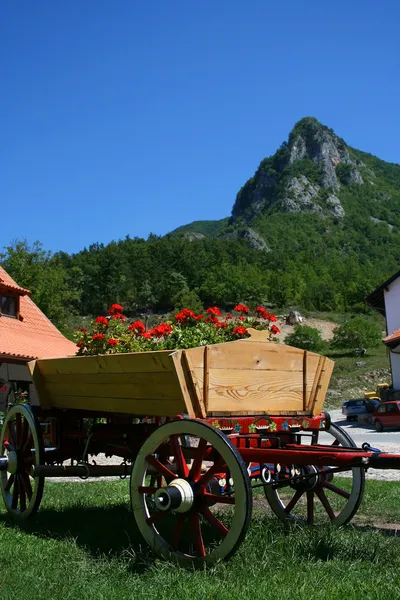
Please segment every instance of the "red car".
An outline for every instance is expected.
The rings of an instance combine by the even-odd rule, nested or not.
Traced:
[[[374,424],[377,431],[380,432],[385,428],[390,427],[400,427],[400,401],[383,402],[379,406],[374,412],[372,416],[372,420]]]

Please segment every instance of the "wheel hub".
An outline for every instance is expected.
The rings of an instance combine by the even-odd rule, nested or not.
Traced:
[[[171,482],[168,486],[161,488],[155,493],[154,500],[157,509],[163,511],[173,511],[179,513],[183,513],[187,512],[192,508],[194,500],[194,493],[192,487],[188,481],[184,479],[178,478],[171,481]]]
[[[16,451],[10,451],[8,454],[7,459],[8,457],[8,462],[7,471],[11,474],[15,475],[18,471],[18,456]]]
[[[296,490],[305,492],[313,489],[319,484],[321,479],[319,470],[316,466],[312,465],[305,465],[300,468],[301,472],[300,475],[295,478],[290,487]]]

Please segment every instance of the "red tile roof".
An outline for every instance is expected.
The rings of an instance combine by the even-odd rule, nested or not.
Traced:
[[[400,345],[400,328],[398,329],[397,329],[387,336],[381,341],[391,348],[394,348]]]
[[[57,357],[75,354],[77,349],[75,344],[64,337],[61,333],[40,310],[28,296],[29,291],[18,286],[14,280],[0,266],[0,285],[20,293],[20,313],[24,320],[21,320],[0,314],[0,357],[16,358],[21,360],[42,357]]]

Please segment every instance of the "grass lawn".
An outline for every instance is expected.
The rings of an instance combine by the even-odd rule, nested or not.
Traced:
[[[187,571],[158,560],[143,544],[134,526],[129,507],[129,481],[77,483],[46,483],[44,500],[37,516],[23,528],[14,526],[4,511],[0,513],[0,538],[2,561],[2,576],[0,580],[0,600],[67,600],[72,599],[99,600],[128,599],[220,600],[252,598],[305,599],[323,599],[400,598],[400,537],[393,536],[393,531],[368,526],[369,523],[400,522],[399,483],[367,482],[365,500],[353,525],[341,530],[335,530],[329,527],[312,529],[286,528],[258,501],[250,530],[239,552],[228,562],[201,572]]]

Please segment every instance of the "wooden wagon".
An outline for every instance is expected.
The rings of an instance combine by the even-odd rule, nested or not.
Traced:
[[[273,512],[282,520],[311,524],[324,518],[339,526],[351,520],[360,503],[364,485],[364,471],[369,466],[393,467],[399,457],[379,454],[372,449],[357,449],[347,434],[330,423],[329,414],[321,412],[334,362],[317,354],[269,342],[264,332],[249,330],[252,336],[245,340],[175,351],[164,351],[36,360],[29,365],[40,400],[38,408],[16,403],[7,413],[1,432],[0,483],[6,508],[14,519],[23,520],[34,514],[40,505],[45,477],[130,476],[131,505],[137,525],[143,537],[155,552],[182,565],[210,565],[233,554],[245,536],[251,516],[254,488],[262,488]],[[92,457],[100,453],[118,458],[120,464],[97,465]],[[351,473],[346,484],[334,482],[334,477],[343,470]]]

